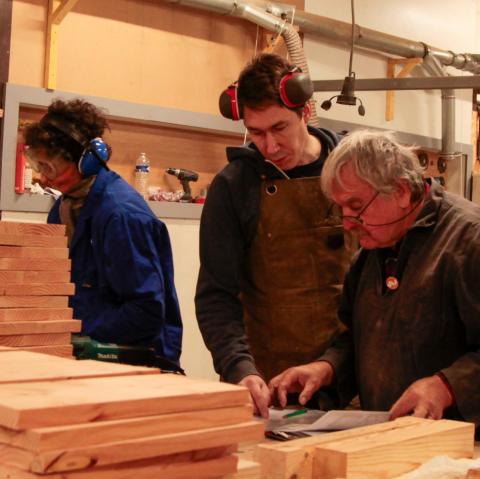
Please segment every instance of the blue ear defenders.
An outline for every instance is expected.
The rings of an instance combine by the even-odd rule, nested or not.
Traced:
[[[285,107],[292,109],[303,106],[312,96],[314,92],[313,84],[309,76],[301,71],[298,67],[294,67],[283,76],[279,83],[279,92],[280,98]],[[222,115],[226,118],[236,121],[242,119],[242,113],[237,94],[238,87],[238,83],[235,82],[222,92],[219,99],[219,108]]]
[[[60,119],[47,114],[40,122],[42,126],[50,126],[64,134],[82,147],[83,151],[78,162],[78,170],[85,176],[92,176],[98,174],[102,168],[109,169],[106,163],[109,158],[109,148],[102,138],[98,137],[91,140],[86,143],[79,132],[71,125]]]

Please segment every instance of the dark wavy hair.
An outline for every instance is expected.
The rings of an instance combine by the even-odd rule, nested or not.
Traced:
[[[93,138],[102,137],[105,129],[109,129],[107,120],[103,112],[96,106],[81,99],[65,101],[56,98],[48,108],[47,112],[41,120],[26,127],[24,133],[25,144],[32,149],[44,149],[49,157],[61,156],[66,160],[78,163],[84,149]],[[81,139],[81,143],[60,129],[48,122],[50,118],[55,124],[62,123],[67,131],[74,131],[76,136]]]
[[[280,97],[280,79],[295,67],[290,63],[279,55],[273,54],[260,54],[252,59],[245,67],[240,74],[238,81],[238,88],[237,92],[240,109],[242,113],[245,106],[253,109],[257,109],[276,104],[284,107],[285,106]],[[301,115],[304,106],[292,109]]]

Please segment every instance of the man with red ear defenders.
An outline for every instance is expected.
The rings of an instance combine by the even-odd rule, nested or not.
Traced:
[[[319,178],[325,158],[338,142],[334,132],[307,126],[311,113],[308,101],[314,92],[308,76],[279,56],[270,54],[262,54],[251,61],[241,73],[237,82],[222,93],[219,104],[222,115],[235,120],[242,119],[252,141],[247,146],[227,148],[228,165],[213,179],[203,210],[200,231],[200,254],[201,264],[195,300],[198,323],[207,346],[212,354],[216,370],[224,380],[246,386],[250,391],[257,414],[267,417],[270,398],[267,382],[287,367],[316,359],[342,330],[336,316],[336,304],[352,250],[346,246],[341,221],[333,217],[330,204],[321,191]]]
[[[112,151],[101,138],[108,125],[103,113],[93,105],[80,99],[69,101],[56,100],[50,105],[46,114],[40,121],[27,127],[25,133],[26,152],[32,167],[39,171],[43,184],[59,189],[63,194],[54,205],[48,216],[48,223],[61,223],[66,225],[72,266],[72,280],[75,284],[75,295],[69,299],[75,318],[82,319],[82,333],[100,342],[153,347],[158,355],[178,365],[181,351],[182,323],[174,284],[172,254],[169,236],[165,224],[158,220],[142,197],[121,177],[108,169],[106,164]]]

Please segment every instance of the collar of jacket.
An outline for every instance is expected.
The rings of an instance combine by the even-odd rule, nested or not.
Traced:
[[[101,169],[97,176],[97,177],[90,190],[77,221],[74,235],[71,244],[70,248],[72,251],[78,241],[83,235],[88,221],[98,207],[101,201],[101,196],[112,176],[118,176],[114,172]]]
[[[422,228],[430,228],[436,224],[440,207],[444,196],[445,191],[442,186],[430,178],[427,178],[425,181],[430,187],[425,199],[425,202],[419,214],[409,229]]]
[[[229,163],[236,160],[249,161],[251,165],[256,170],[259,175],[268,174],[269,171],[273,171],[274,174],[279,174],[272,164],[264,161],[264,157],[259,151],[254,143],[250,142],[249,144],[239,147],[227,147],[226,150],[227,159]],[[317,137],[321,143],[323,149],[326,145],[327,153],[332,151],[339,141],[339,136],[332,131],[325,129],[318,129],[307,125],[309,133]]]

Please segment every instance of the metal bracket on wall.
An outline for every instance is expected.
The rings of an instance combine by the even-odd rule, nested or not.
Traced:
[[[423,60],[419,58],[407,59],[392,59],[390,57],[387,61],[387,78],[404,78],[408,76],[415,67],[423,61]],[[394,117],[394,102],[395,90],[387,90],[386,93],[386,106],[385,117],[386,121],[392,121]],[[402,65],[403,67],[398,74],[395,74],[395,65]]]
[[[48,89],[56,89],[57,71],[58,37],[59,29],[59,25],[66,16],[74,7],[79,0],[49,0],[48,5],[46,35],[45,61],[44,76],[44,86]]]

